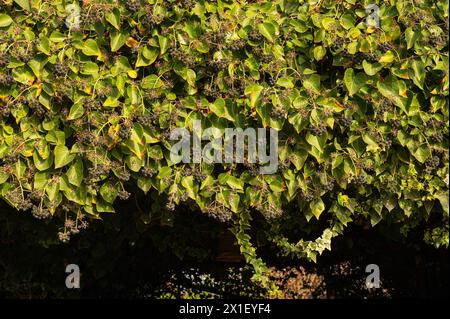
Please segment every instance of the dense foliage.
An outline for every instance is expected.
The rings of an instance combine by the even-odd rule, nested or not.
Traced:
[[[326,249],[330,249],[332,238],[345,232],[345,227],[351,222],[375,224],[384,219],[401,225],[403,234],[419,225],[428,225],[423,238],[434,246],[448,245],[448,85],[448,1],[411,0],[375,1],[380,10],[366,10],[372,2],[347,0],[205,1],[180,0],[158,1],[89,1],[1,0],[0,18],[0,196],[18,210],[30,211],[37,219],[61,219],[60,240],[67,241],[91,222],[115,211],[113,204],[141,191],[148,194],[152,202],[141,209],[142,219],[147,225],[156,220],[166,225],[173,223],[175,207],[181,203],[230,225],[246,259],[254,268],[257,279],[265,281],[266,266],[256,252],[255,245],[271,244],[285,255],[313,260]],[[169,154],[171,129],[178,127],[192,128],[192,122],[199,118],[206,127],[270,127],[279,131],[279,169],[274,175],[260,175],[256,164],[172,164]],[[257,221],[264,233],[252,241],[249,230],[254,216],[264,216],[265,221]],[[368,23],[367,14],[377,14],[379,26]]]

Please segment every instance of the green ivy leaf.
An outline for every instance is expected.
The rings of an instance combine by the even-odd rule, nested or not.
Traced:
[[[97,56],[98,58],[101,57],[101,52],[98,45],[97,41],[96,41],[92,39],[88,39],[84,44],[82,48],[83,55],[84,54],[88,56]]]
[[[67,36],[60,32],[55,30],[55,31],[52,32],[49,38],[49,40],[56,43],[63,42],[67,37]]]
[[[115,213],[115,211],[112,205],[103,200],[99,198],[98,200],[97,198],[96,209],[98,213]]]
[[[395,56],[394,52],[390,51],[387,51],[386,53],[381,56],[378,62],[381,63],[390,63],[394,61],[395,60]]]
[[[29,0],[14,0],[14,2],[18,4],[21,8],[27,11],[31,11],[31,8]]]
[[[9,15],[5,14],[1,13],[3,14],[0,14],[0,28],[9,26],[9,25],[13,23],[13,21]]]
[[[169,39],[167,37],[161,36],[159,34],[158,38],[160,50],[160,55],[162,55],[168,50],[169,46]]]
[[[254,84],[247,86],[245,89],[245,93],[246,95],[250,95],[250,103],[251,107],[255,107],[257,103],[259,100],[263,88],[261,85]]]
[[[81,73],[86,75],[90,75],[97,79],[98,76],[99,68],[97,64],[93,62],[87,62],[83,67]]]
[[[294,87],[294,83],[292,82],[292,78],[288,77],[282,77],[278,79],[276,84],[283,87],[287,89],[290,89]]]
[[[111,51],[114,52],[118,51],[126,42],[127,39],[129,35],[125,32],[121,31],[117,31],[113,30],[111,33],[110,40]]]
[[[258,29],[261,34],[268,40],[273,43],[276,39],[276,30],[275,26],[271,23],[267,22],[262,23],[258,24]]]
[[[346,13],[342,15],[340,19],[340,23],[344,28],[344,29],[348,30],[354,27],[356,21],[354,15],[353,15],[349,13]]]
[[[16,81],[25,84],[30,84],[34,82],[35,78],[33,71],[28,66],[24,66],[22,67],[18,67],[14,69],[12,74],[13,76]]]
[[[195,184],[193,176],[185,176],[187,177],[183,177],[181,183],[182,185],[186,190],[189,197],[195,200],[197,196],[198,190],[198,185]]]
[[[157,75],[153,74],[150,75],[145,77],[144,77],[141,82],[141,87],[144,89],[156,89],[162,87],[163,83]]]
[[[4,183],[9,179],[10,175],[10,174],[3,171],[0,171],[0,184],[3,184]]]
[[[425,66],[423,62],[419,60],[413,60],[411,63],[412,73],[412,77],[414,84],[416,84],[419,88],[423,90],[423,86],[425,81],[426,72],[425,70]]]
[[[344,82],[346,86],[350,96],[352,96],[355,94],[365,85],[366,79],[365,75],[363,73],[359,73],[355,76],[354,70],[351,68],[347,69],[344,74]]]
[[[308,76],[305,76],[305,80],[303,82],[303,86],[306,88],[304,89],[310,90],[315,93],[317,94],[320,93],[320,81],[321,83],[320,75],[316,74],[312,74]]]
[[[313,135],[308,132],[306,136],[306,141],[311,145],[321,152],[325,151],[324,150],[325,145],[326,141],[326,134],[324,134],[321,136],[317,136]]]
[[[105,12],[105,19],[113,26],[118,30],[120,30],[120,11],[116,8],[111,11],[109,11]]]
[[[79,118],[83,116],[84,112],[84,107],[80,104],[82,103],[75,103],[71,108],[67,119],[70,120],[74,120]]]
[[[53,153],[49,153],[51,154],[46,158],[44,159],[37,153],[39,152],[34,152],[33,155],[33,162],[36,167],[39,171],[44,171],[52,167],[54,158]]]
[[[431,156],[431,152],[428,146],[427,145],[423,145],[419,147],[416,150],[413,154],[413,156],[421,163],[423,163]]]
[[[190,86],[195,87],[196,78],[196,74],[194,70],[191,69],[187,69],[186,72],[186,80]]]
[[[146,195],[151,188],[152,186],[152,181],[150,178],[138,177],[137,184],[138,188],[139,187]]]
[[[405,36],[407,44],[407,48],[408,50],[414,46],[414,44],[419,37],[420,36],[420,32],[412,30],[412,28],[410,27],[405,30]]]
[[[365,73],[370,76],[373,76],[379,72],[383,67],[380,63],[370,63],[365,60],[364,60],[362,64],[364,69]]]
[[[313,51],[313,54],[316,61],[318,61],[322,60],[324,56],[325,56],[327,51],[326,50],[323,46],[316,46]]]
[[[21,179],[23,176],[27,168],[26,164],[21,160],[18,160],[15,164],[14,166],[15,170],[16,177],[19,179]]]
[[[50,50],[50,42],[48,38],[46,37],[41,37],[39,42],[38,47],[37,45],[38,50],[47,55],[51,55],[52,53]]]
[[[227,190],[225,190],[220,193],[217,193],[216,198],[217,201],[225,206],[230,208],[233,212],[237,213],[239,211],[240,197],[237,193]]]
[[[150,65],[154,62],[155,62],[159,54],[159,50],[156,48],[151,48],[147,46],[145,46],[139,51],[138,56],[138,58],[135,66],[136,68]]]
[[[45,192],[47,194],[48,200],[54,202],[58,199],[57,198],[61,196],[60,192],[60,188],[59,183],[50,183],[46,185]]]
[[[439,200],[444,212],[447,217],[449,216],[449,193],[447,190],[446,192],[442,191],[444,192],[440,192],[434,196]]]
[[[235,177],[231,175],[228,175],[226,181],[226,182],[230,187],[234,189],[243,191],[244,183],[244,182],[240,180],[241,179]]]
[[[82,160],[76,160],[70,167],[66,173],[68,178],[69,183],[75,186],[80,186],[83,179],[83,164]]]
[[[210,110],[216,115],[219,117],[225,117],[225,109],[226,103],[224,99],[222,98],[218,98],[214,103],[210,103],[209,106]]]
[[[34,177],[34,181],[33,185],[35,189],[40,190],[44,190],[49,181],[49,173],[47,172],[37,172]]]
[[[111,204],[114,203],[115,200],[118,194],[118,190],[117,189],[111,182],[108,181],[104,183],[103,184],[100,189],[100,193],[102,197],[106,202]]]
[[[63,167],[68,164],[75,158],[75,154],[70,154],[69,150],[68,149],[65,145],[57,145],[55,148],[54,152],[55,156],[55,169],[57,169]]]
[[[321,198],[314,199],[316,200],[311,201],[310,205],[309,205],[311,210],[313,214],[316,218],[318,220],[321,214],[325,209],[325,206]]]
[[[127,165],[130,169],[131,171],[135,172],[139,172],[144,163],[144,161],[138,157],[133,155],[128,155],[125,159],[126,166]]]

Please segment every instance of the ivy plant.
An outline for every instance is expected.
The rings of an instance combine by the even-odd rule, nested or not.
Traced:
[[[331,247],[332,237],[344,234],[347,224],[364,220],[373,226],[382,220],[399,223],[404,233],[419,225],[425,225],[424,240],[436,246],[448,246],[448,191],[449,175],[448,152],[449,110],[448,1],[425,0],[371,1],[339,0],[210,1],[176,0],[83,1],[1,0],[0,7],[0,197],[18,210],[30,211],[38,219],[61,218],[60,240],[67,241],[94,220],[115,212],[114,202],[126,199],[135,192],[156,192],[164,204],[144,209],[163,211],[167,224],[175,217],[170,214],[180,203],[189,201],[198,211],[229,225],[248,263],[254,267],[256,279],[265,282],[266,266],[257,253],[258,243],[249,235],[253,217],[262,216],[267,220],[266,239],[284,255],[312,260]],[[257,164],[175,164],[170,161],[170,130],[183,127],[191,130],[194,119],[219,129],[256,127],[273,128],[279,132],[278,172],[261,176]],[[324,226],[317,238],[293,236],[286,219],[303,226],[320,222]]]

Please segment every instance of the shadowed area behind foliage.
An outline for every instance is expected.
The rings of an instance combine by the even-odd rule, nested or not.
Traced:
[[[55,236],[55,223],[36,223],[30,214],[18,213],[1,204],[0,225],[0,298],[100,298],[113,297],[136,298],[254,298],[269,297],[269,293],[250,282],[251,272],[238,258],[233,263],[233,248],[225,239],[227,258],[222,262],[220,256],[224,249],[220,238],[226,230],[211,218],[187,211],[176,211],[174,225],[161,225],[161,221],[144,224],[133,200],[122,203],[118,210],[123,213],[112,216],[105,216],[104,222],[92,222],[90,228],[74,238],[67,244],[60,243]],[[421,237],[412,232],[407,239],[400,236],[397,227],[381,223],[372,229],[366,229],[362,226],[350,227],[345,238],[339,238],[334,242],[332,252],[326,252],[316,264],[295,261],[273,255],[269,247],[260,247],[261,254],[271,267],[270,277],[279,285],[282,298],[347,298],[448,297],[449,270],[448,261],[448,250],[435,248],[425,245]],[[82,272],[80,290],[65,289],[65,264],[78,263]],[[372,263],[379,264],[383,288],[369,291],[365,287],[365,266]]]

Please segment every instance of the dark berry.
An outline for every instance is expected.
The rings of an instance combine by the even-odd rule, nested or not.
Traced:
[[[130,178],[130,174],[127,170],[123,170],[118,173],[118,178],[122,181],[128,181]]]
[[[352,182],[352,183],[356,185],[360,185],[364,184],[366,180],[365,176],[360,174],[361,175],[357,175],[353,177]]]
[[[142,169],[141,167],[140,173],[142,176],[148,178],[153,177],[156,173],[157,172],[153,169],[148,167],[143,167]]]
[[[172,199],[170,200],[166,203],[166,209],[169,211],[174,211],[176,207],[176,206]]]
[[[130,196],[131,194],[128,192],[124,190],[120,191],[119,190],[118,195],[119,199],[123,200],[127,200]]]
[[[151,126],[153,123],[153,117],[150,115],[139,115],[137,116],[136,117],[136,121],[140,124],[144,126]]]
[[[344,127],[348,127],[353,123],[353,119],[351,118],[352,117],[348,118],[344,116],[342,116],[338,118],[337,121],[338,124]]]
[[[234,52],[241,50],[244,48],[245,48],[246,44],[245,40],[241,39],[234,41],[230,44],[230,50]]]
[[[316,126],[311,126],[310,129],[313,134],[317,136],[320,135],[321,135],[327,131],[327,127],[324,125],[314,125]]]
[[[11,75],[7,74],[0,74],[0,85],[9,86],[13,84],[14,84],[15,80],[14,79]]]
[[[124,125],[122,125],[119,130],[119,134],[118,132],[120,138],[125,140],[130,138],[132,133],[130,127],[128,127]]]
[[[395,46],[391,43],[387,42],[386,42],[379,44],[379,49],[384,53],[388,51],[396,49],[395,48]]]
[[[54,66],[55,71],[55,75],[59,77],[64,77],[66,75],[68,71],[68,66],[63,63],[59,63]]]
[[[66,232],[58,232],[58,238],[61,242],[65,243],[69,242],[70,238],[70,233]]]
[[[345,44],[345,39],[341,37],[336,37],[332,46],[333,46],[333,49],[338,50],[343,49]]]
[[[37,218],[38,219],[46,219],[50,217],[51,215],[49,210],[35,205],[33,205],[32,209],[32,213],[33,217]]]
[[[248,39],[253,42],[257,42],[262,40],[262,35],[256,30],[252,30],[248,35]]]
[[[220,206],[211,206],[204,209],[204,213],[215,219],[216,219],[221,222],[227,222],[231,220],[233,215],[233,213],[228,209],[224,207]]]
[[[378,61],[377,55],[373,53],[369,52],[365,52],[364,54],[363,52],[363,56],[366,61],[370,63],[373,63]]]
[[[28,100],[28,105],[35,115],[40,118],[41,117],[42,117],[46,114],[46,110],[45,109],[39,101],[38,99],[34,98],[30,100]]]
[[[137,12],[141,8],[141,4],[139,0],[127,0],[126,3],[126,7],[129,11],[133,12]]]
[[[286,114],[286,111],[281,107],[277,107],[272,109],[270,116],[276,119],[281,119],[285,118]]]
[[[430,140],[435,143],[439,143],[443,142],[444,138],[444,136],[441,132],[437,132],[430,136]]]
[[[271,86],[275,86],[276,82],[276,79],[274,77],[270,77],[267,79],[267,83]]]
[[[0,52],[0,67],[3,67],[7,65],[8,64],[8,60],[9,60],[7,56],[5,54],[1,54]]]
[[[309,193],[306,193],[302,191],[300,193],[300,199],[307,202],[311,202],[314,198],[314,195],[308,192]]]
[[[195,170],[197,171],[194,171],[193,175],[196,182],[200,183],[204,181],[205,180],[207,176],[203,173],[201,171]]]

